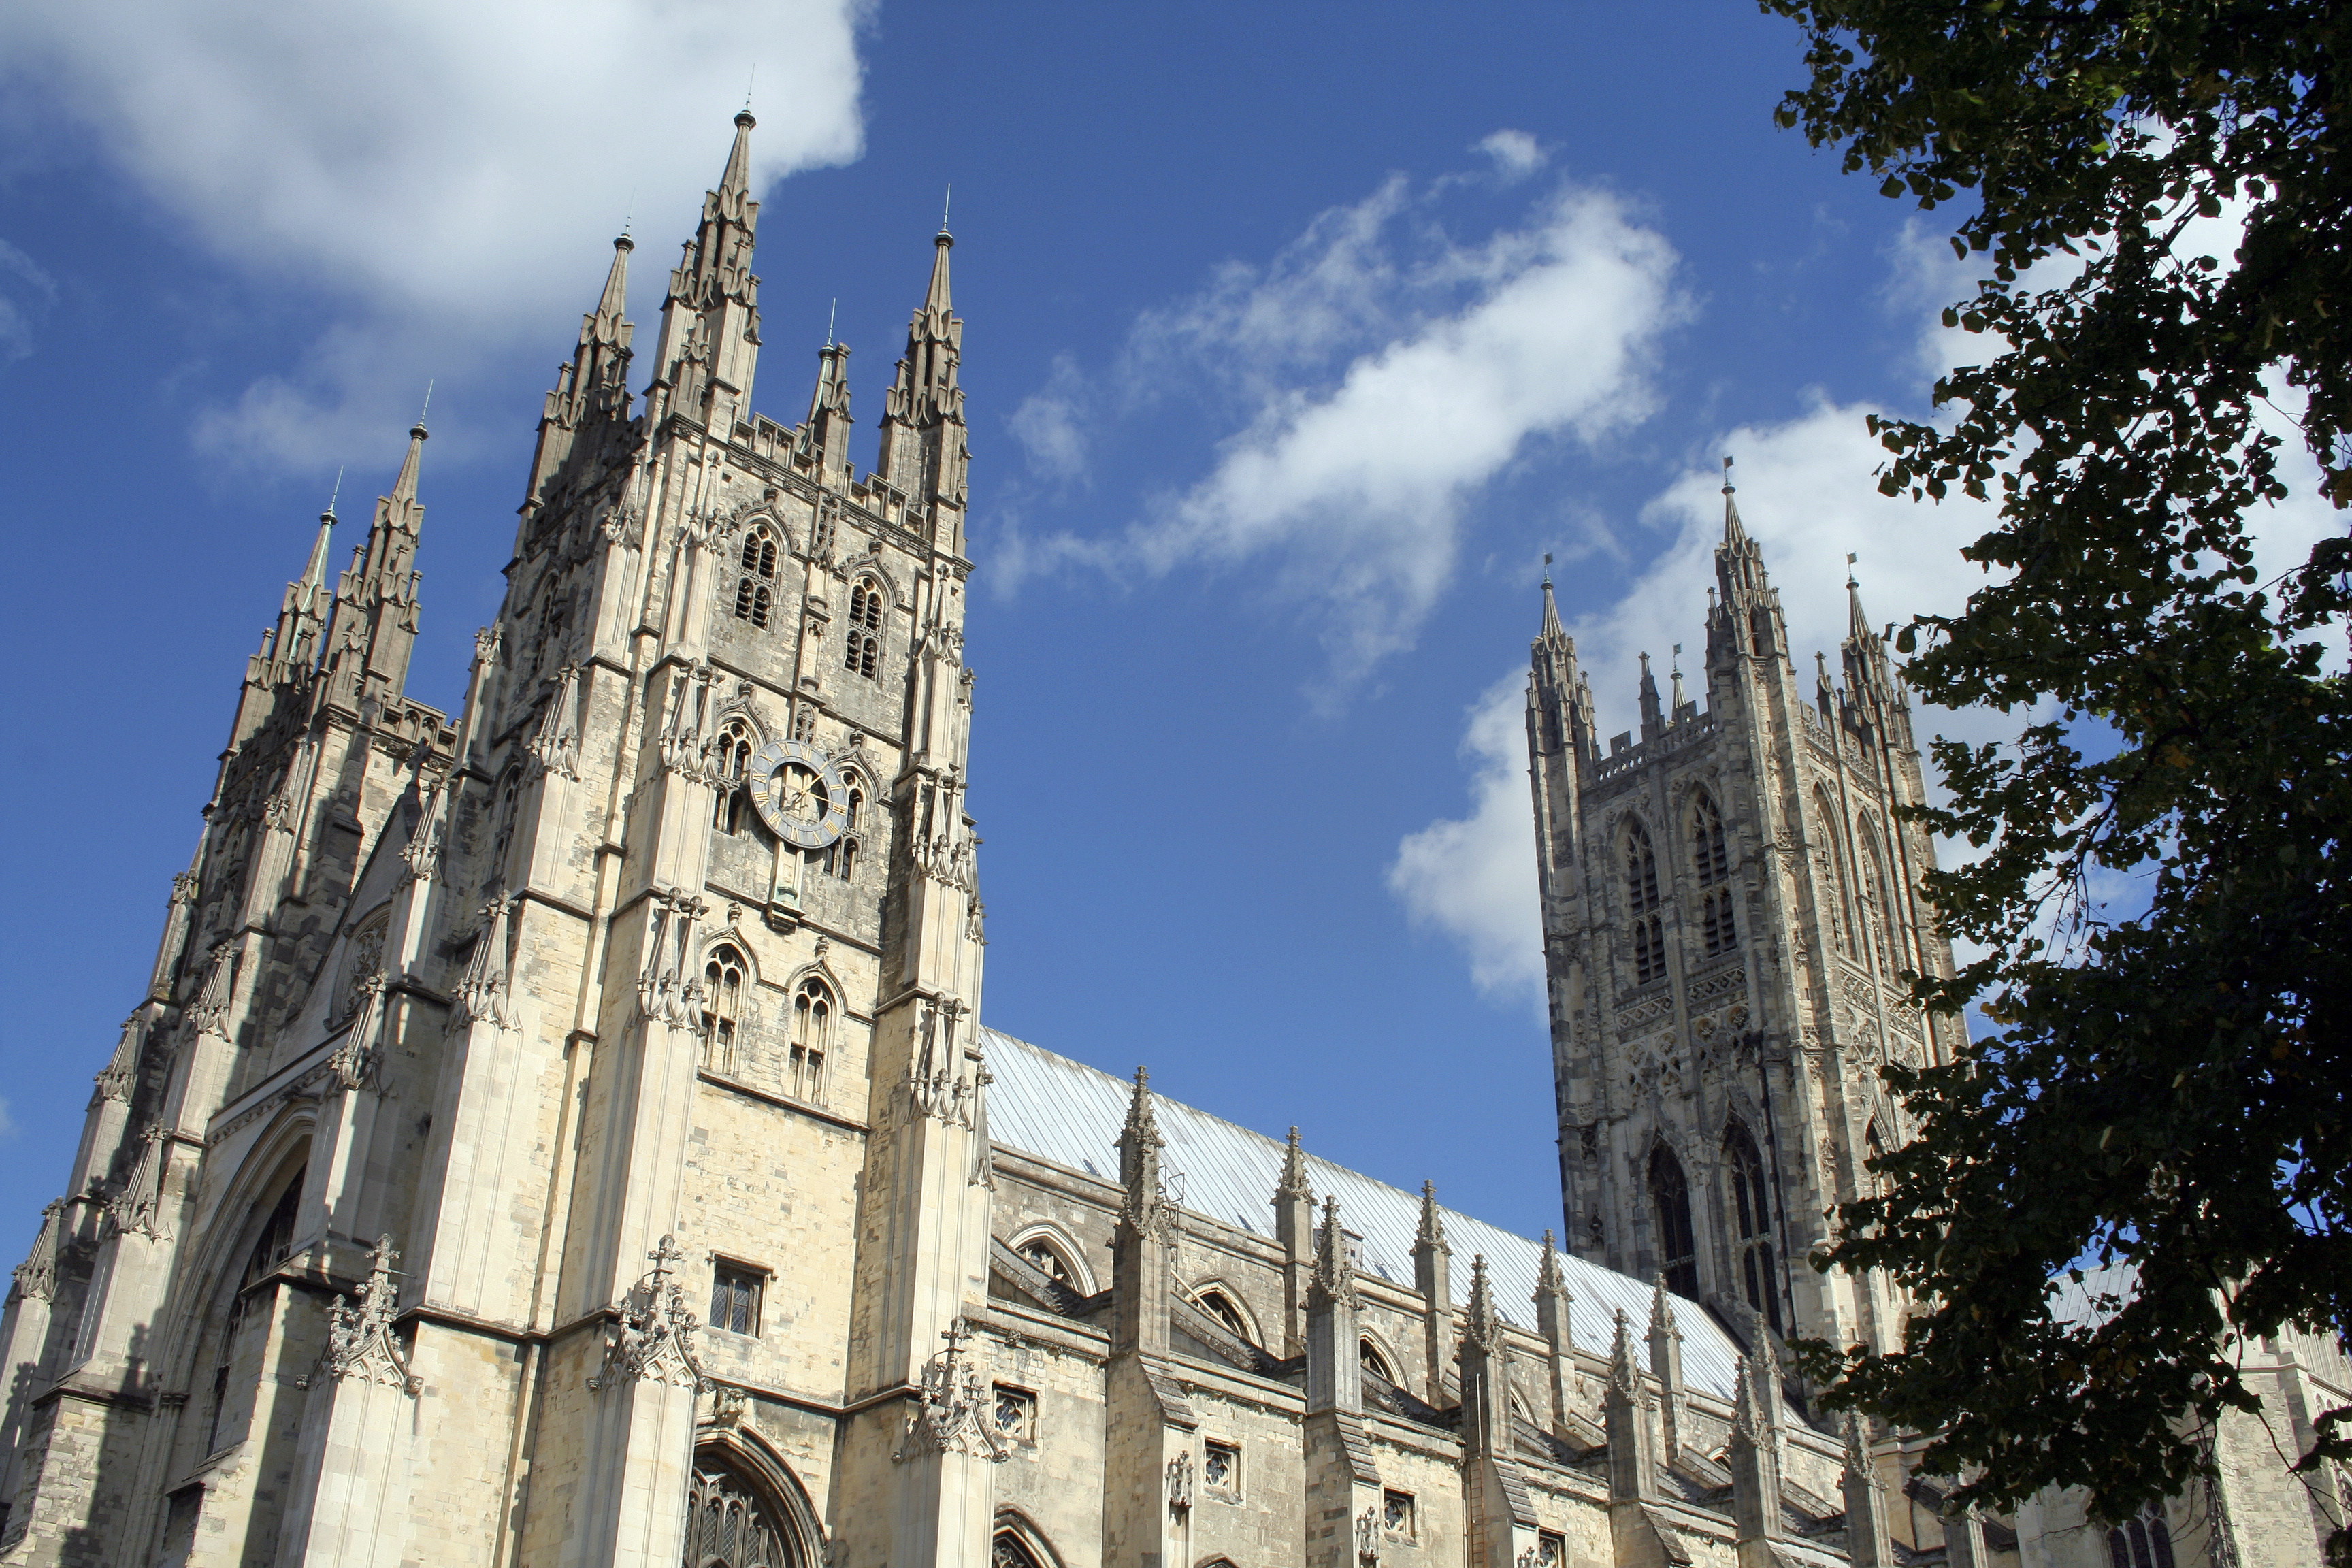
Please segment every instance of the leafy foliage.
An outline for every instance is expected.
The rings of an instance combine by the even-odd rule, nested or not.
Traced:
[[[1989,574],[1959,616],[1919,617],[1897,638],[1914,689],[1945,707],[1982,704],[2035,720],[2012,744],[1934,744],[1951,802],[1916,816],[1981,853],[1928,885],[1948,931],[1979,954],[1950,978],[1917,977],[1917,999],[1948,1012],[1979,998],[1997,1029],[1948,1066],[1887,1073],[1917,1123],[1916,1140],[1879,1161],[1883,1193],[1842,1206],[1829,1263],[1887,1270],[1918,1302],[1899,1352],[1810,1347],[1828,1402],[1939,1435],[1926,1462],[1968,1480],[1961,1500],[2009,1506],[2050,1483],[2084,1487],[2110,1520],[2210,1472],[2210,1425],[2254,1401],[2238,1372],[2241,1340],[2293,1326],[2335,1338],[2352,1324],[2352,1066],[2348,691],[2322,664],[2347,609],[2346,541],[2331,537],[2285,576],[2258,583],[2251,530],[2284,496],[2279,429],[2307,446],[2338,506],[2352,490],[2352,174],[2345,146],[2352,11],[2307,0],[1761,0],[1805,29],[1811,78],[1777,112],[1895,196],[1960,214],[1952,245],[1990,274],[1945,321],[1985,338],[1988,358],[1938,382],[1937,422],[1876,420],[1886,494],[1998,497],[1999,524],[1964,552]],[[2053,1283],[2089,1262],[2121,1263],[2135,1282],[2085,1320],[2053,1310]],[[2348,1457],[2339,1424],[2303,1460],[2308,1469]]]

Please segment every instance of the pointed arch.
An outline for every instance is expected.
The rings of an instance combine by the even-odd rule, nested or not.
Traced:
[[[784,1091],[791,1096],[815,1105],[824,1102],[827,1064],[841,1016],[841,994],[836,984],[824,974],[812,970],[797,981],[793,989]]]
[[[701,1027],[701,1066],[705,1070],[729,1077],[736,1073],[743,1027],[744,1005],[751,984],[757,980],[742,943],[736,940],[723,939],[706,946],[702,973]]]
[[[1724,1165],[1727,1186],[1726,1214],[1731,1223],[1738,1286],[1748,1306],[1764,1316],[1776,1333],[1784,1332],[1773,1239],[1776,1203],[1764,1163],[1748,1128],[1736,1117],[1727,1121],[1724,1135]]]
[[[314,1122],[306,1116],[287,1121],[258,1141],[215,1215],[200,1264],[199,1329],[188,1349],[188,1414],[202,1439],[194,1458],[205,1458],[245,1436],[234,1410],[240,1362],[247,1363],[257,1388],[265,1369],[257,1363],[268,1335],[248,1331],[270,1313],[255,1311],[257,1285],[306,1241],[301,1206]]]
[[[1015,1252],[1081,1296],[1097,1294],[1097,1283],[1086,1261],[1085,1250],[1067,1232],[1048,1222],[1038,1222],[1017,1231],[1008,1245]]]
[[[819,1568],[824,1559],[824,1538],[805,1488],[786,1460],[752,1427],[705,1422],[697,1432],[690,1484],[683,1568]]]
[[[1194,1304],[1222,1323],[1246,1342],[1262,1347],[1265,1343],[1255,1320],[1240,1291],[1220,1278],[1196,1283],[1187,1293]]]
[[[1359,1357],[1361,1370],[1379,1377],[1392,1386],[1403,1387],[1402,1379],[1397,1369],[1402,1360],[1370,1331],[1360,1331],[1360,1334]]]
[[[1855,823],[1856,858],[1855,874],[1863,916],[1864,940],[1875,956],[1882,977],[1892,980],[1900,967],[1898,943],[1894,924],[1895,908],[1881,837],[1870,815],[1859,815]]]
[[[1032,1521],[1018,1510],[1006,1508],[998,1510],[993,1521],[990,1568],[1064,1568],[1063,1559]]]
[[[737,556],[737,591],[734,607],[735,617],[762,630],[769,626],[773,610],[779,559],[784,545],[772,521],[763,516],[744,529]]]
[[[712,742],[709,763],[714,793],[714,829],[730,836],[740,834],[749,826],[748,777],[751,758],[763,743],[759,730],[748,711],[739,709],[722,717]]]
[[[1658,1272],[1664,1274],[1669,1290],[1696,1300],[1699,1295],[1696,1237],[1692,1218],[1688,1183],[1681,1163],[1663,1139],[1654,1143],[1649,1160],[1648,1179],[1655,1228]]]

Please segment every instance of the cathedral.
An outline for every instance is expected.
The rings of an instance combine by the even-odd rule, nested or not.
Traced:
[[[341,571],[331,511],[247,668],[194,858],[173,888],[151,976],[98,1075],[79,1149],[6,1297],[0,1564],[122,1568],[1752,1568],[1820,1564],[2182,1568],[2315,1563],[2331,1510],[2267,1447],[2352,1386],[2339,1346],[2297,1338],[2244,1347],[2266,1409],[2222,1430],[2219,1480],[2118,1526],[2058,1493],[2004,1517],[1952,1510],[1913,1436],[1825,1415],[1785,1360],[1790,1338],[1897,1346],[1906,1303],[1881,1282],[1811,1268],[1831,1207],[1868,1187],[1870,1155],[1907,1135],[1877,1068],[1947,1059],[1963,1036],[1908,1005],[1899,974],[1950,965],[1916,891],[1933,847],[1896,809],[1924,790],[1906,696],[1856,600],[1840,668],[1801,685],[1780,603],[1728,485],[1699,693],[1643,676],[1638,729],[1610,737],[1545,584],[1526,710],[1559,1131],[1562,1228],[1531,1240],[1182,1104],[983,1024],[985,921],[968,805],[967,425],[944,229],[883,407],[874,469],[856,471],[845,347],[824,346],[803,420],[785,426],[753,409],[761,331],[748,114],[666,289],[648,381],[633,394],[625,237],[541,418],[504,594],[453,718],[407,696],[426,482],[422,424]]]

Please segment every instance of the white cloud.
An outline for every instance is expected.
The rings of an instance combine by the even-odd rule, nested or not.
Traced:
[[[1140,321],[1129,354],[1189,372],[1234,400],[1243,426],[1222,445],[1213,470],[1183,492],[1160,497],[1118,545],[1060,536],[1024,542],[1024,570],[1138,561],[1151,573],[1251,564],[1275,596],[1306,606],[1332,658],[1331,690],[1345,690],[1386,657],[1407,648],[1454,569],[1465,506],[1486,484],[1542,440],[1596,441],[1644,419],[1655,402],[1651,378],[1659,334],[1683,314],[1673,248],[1611,195],[1563,185],[1538,205],[1528,224],[1467,247],[1448,240],[1402,181],[1391,179],[1360,204],[1326,213],[1265,268],[1229,265],[1202,295]],[[999,569],[1007,586],[1023,573]]]
[[[0,1141],[11,1141],[17,1135],[19,1130],[14,1120],[10,1103],[5,1099],[0,1099]]]
[[[405,419],[426,375],[454,372],[588,305],[630,203],[656,253],[690,232],[700,194],[719,174],[751,61],[758,60],[754,183],[859,153],[859,0],[520,0],[495,5],[426,0],[398,6],[294,5],[244,0],[194,5],[140,0],[100,6],[37,0],[0,9],[0,68],[16,92],[45,101],[79,124],[152,202],[175,213],[211,251],[260,277],[289,279],[351,300],[357,314],[323,338],[310,362],[254,389],[212,421],[212,438],[268,459],[321,460],[307,446],[336,428],[351,404],[390,399]]]
[[[27,254],[4,240],[0,240],[0,366],[28,356],[34,351],[34,319],[54,302],[57,291],[54,280]]]
[[[1513,670],[1491,686],[1470,708],[1461,753],[1471,765],[1471,813],[1463,819],[1440,819],[1402,839],[1386,880],[1416,925],[1442,930],[1463,949],[1479,993],[1498,1003],[1525,1002],[1540,1011],[1545,990],[1526,738],[1525,671]]]
[[[1548,155],[1529,132],[1506,129],[1496,131],[1475,144],[1473,151],[1486,154],[1494,162],[1496,174],[1507,183],[1527,177],[1541,169],[1549,161]]]
[[[1066,484],[1083,478],[1087,467],[1087,439],[1084,426],[1084,415],[1090,397],[1089,388],[1073,356],[1057,354],[1045,387],[1024,399],[1007,418],[1008,426],[1024,449],[1031,472],[1053,483]]]

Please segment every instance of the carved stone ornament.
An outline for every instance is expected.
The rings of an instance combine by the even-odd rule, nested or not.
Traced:
[[[213,952],[212,962],[196,1003],[187,1016],[193,1033],[199,1035],[209,1033],[226,1038],[226,1018],[229,1006],[233,963],[233,943],[224,941]]]
[[[142,1152],[126,1184],[107,1204],[107,1221],[115,1232],[159,1238],[163,1233],[161,1214],[162,1187],[167,1162],[168,1131],[160,1121],[151,1121],[144,1130]]]
[[[990,1392],[963,1347],[971,1331],[960,1315],[943,1334],[948,1347],[927,1362],[916,1410],[908,1415],[902,1441],[891,1458],[900,1463],[935,1454],[961,1453],[1003,1464],[1013,1450],[992,1424]]]
[[[136,1085],[144,1031],[138,1014],[125,1020],[116,1051],[106,1067],[96,1075],[96,1094],[100,1098],[127,1104],[131,1100]]]
[[[26,1299],[48,1300],[54,1298],[60,1226],[66,1200],[52,1200],[44,1207],[42,1224],[28,1257],[14,1270],[14,1281]]]
[[[430,880],[439,868],[446,826],[447,792],[446,779],[436,782],[423,802],[419,818],[401,853],[405,868],[404,881]]]
[[[502,892],[481,910],[484,926],[472,947],[463,976],[456,988],[448,1022],[453,1030],[479,1020],[502,1029],[513,1026],[506,979],[509,918],[516,901]]]
[[[638,979],[639,1006],[646,1020],[680,1028],[698,1028],[703,990],[700,978],[686,974],[695,923],[709,910],[701,898],[673,893],[656,893],[651,897],[652,921],[645,963]]]
[[[353,1020],[340,1045],[329,1058],[329,1092],[339,1093],[367,1088],[380,1089],[381,1050],[380,1037],[383,1021],[383,994],[387,977],[380,969],[362,979],[357,987],[358,1005]]]
[[[540,727],[528,746],[534,773],[555,773],[567,779],[576,780],[580,742],[575,720],[578,666],[568,662],[560,668],[554,679],[557,689],[543,712]]]
[[[1356,1555],[1361,1568],[1376,1568],[1380,1560],[1382,1528],[1379,1510],[1376,1506],[1367,1508],[1355,1521]]]
[[[614,1309],[618,1321],[607,1333],[606,1355],[600,1372],[587,1380],[592,1392],[636,1382],[651,1382],[699,1392],[706,1379],[691,1343],[698,1319],[684,1305],[683,1291],[674,1279],[675,1265],[682,1257],[672,1236],[665,1235],[649,1257],[654,1268]]]
[[[1168,1505],[1171,1511],[1181,1514],[1188,1512],[1192,1508],[1194,1474],[1192,1457],[1187,1448],[1169,1460],[1166,1467]]]
[[[423,1380],[411,1373],[392,1327],[398,1302],[393,1266],[400,1256],[388,1235],[379,1237],[370,1255],[370,1275],[349,1305],[339,1294],[329,1310],[329,1341],[322,1357],[322,1371],[333,1382],[358,1380],[396,1389],[414,1397],[422,1390]]]

